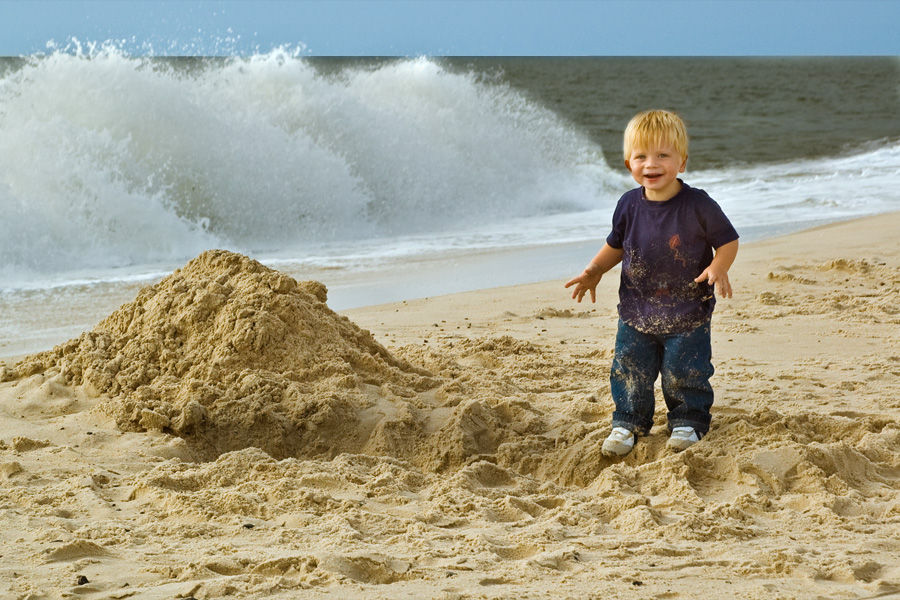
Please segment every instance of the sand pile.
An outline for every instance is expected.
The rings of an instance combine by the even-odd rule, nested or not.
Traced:
[[[19,377],[55,370],[66,384],[82,386],[92,395],[105,397],[93,410],[109,416],[125,431],[163,430],[186,438],[207,459],[226,451],[255,446],[277,457],[333,455],[345,451],[361,451],[369,440],[372,423],[363,423],[381,386],[403,396],[411,396],[436,385],[425,371],[395,358],[366,332],[326,307],[326,288],[315,282],[298,282],[243,256],[223,251],[208,251],[155,285],[144,288],[134,301],[122,306],[90,331],[49,351],[29,357],[14,367]]]
[[[140,294],[86,333],[47,352],[28,357],[5,374],[7,379],[41,374],[67,386],[76,386],[99,400],[91,413],[112,419],[123,432],[158,431],[184,437],[199,459],[212,460],[226,452],[256,447],[275,457],[330,458],[346,452],[395,457],[431,471],[453,470],[478,457],[500,455],[505,464],[535,474],[558,442],[546,435],[551,429],[572,439],[584,436],[584,423],[567,415],[547,415],[528,397],[565,386],[565,372],[533,344],[506,336],[465,340],[435,350],[412,345],[390,353],[366,331],[327,308],[325,287],[316,282],[299,282],[246,257],[223,251],[208,251]]]

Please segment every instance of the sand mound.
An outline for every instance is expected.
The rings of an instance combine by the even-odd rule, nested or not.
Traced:
[[[212,460],[226,452],[256,447],[276,458],[332,458],[342,453],[394,457],[430,471],[454,470],[487,456],[515,470],[569,483],[590,480],[576,465],[561,469],[554,456],[560,452],[560,438],[573,441],[585,437],[585,407],[559,414],[547,413],[537,400],[539,395],[563,391],[568,377],[584,367],[562,366],[537,345],[507,336],[467,339],[433,348],[406,346],[392,355],[368,333],[326,307],[326,288],[317,282],[298,282],[243,256],[223,251],[206,252],[154,286],[150,286],[82,336],[16,364],[16,376],[39,376],[50,381],[34,385],[78,386],[98,399],[92,414],[112,419],[121,430],[131,432],[156,431],[181,436],[200,459]],[[567,454],[558,460],[579,463]]]
[[[319,282],[297,282],[246,257],[223,251],[208,251],[153,286],[142,289],[133,302],[123,305],[90,331],[50,351],[30,356],[15,366],[15,377],[36,376],[48,381],[34,385],[77,386],[98,400],[91,414],[111,419],[126,432],[158,431],[183,437],[200,459],[212,460],[226,452],[256,447],[276,458],[332,458],[342,453],[394,457],[430,471],[453,470],[481,457],[496,456],[507,467],[554,480],[559,475],[565,482],[584,482],[586,476],[559,470],[555,459],[560,434],[573,441],[585,435],[582,413],[546,414],[535,395],[560,391],[575,367],[563,368],[537,345],[506,336],[465,340],[431,349],[411,345],[391,354],[366,331],[326,307],[326,290]]]
[[[319,456],[361,450],[369,440],[369,424],[362,422],[381,386],[401,396],[411,396],[436,385],[427,372],[393,356],[368,333],[326,307],[326,287],[316,282],[298,282],[246,257],[223,251],[207,251],[155,285],[144,288],[133,302],[124,305],[90,331],[50,351],[27,358],[15,367],[20,377],[55,369],[67,384],[84,386],[92,394],[109,398],[93,409],[111,417],[125,431],[161,430],[187,438],[206,457],[254,445],[275,456]]]

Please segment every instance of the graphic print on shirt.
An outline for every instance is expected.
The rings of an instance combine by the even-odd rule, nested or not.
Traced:
[[[688,267],[688,261],[686,257],[682,255],[679,249],[681,245],[681,240],[680,236],[676,232],[669,240],[668,244],[670,249],[674,255],[673,261],[680,262],[684,267]]]

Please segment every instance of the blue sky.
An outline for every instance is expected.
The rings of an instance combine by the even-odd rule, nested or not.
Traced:
[[[536,55],[900,55],[900,0],[236,0],[0,0],[0,55],[20,55],[46,51],[49,40],[64,48],[73,37],[83,42],[122,41],[131,52],[159,54],[245,54],[285,45],[311,56]]]

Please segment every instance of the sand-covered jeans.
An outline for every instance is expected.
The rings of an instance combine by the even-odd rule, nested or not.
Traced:
[[[710,410],[715,396],[709,380],[714,371],[711,359],[711,330],[709,321],[693,330],[685,333],[654,335],[641,332],[620,320],[617,333],[614,358],[610,375],[611,392],[615,405],[612,421],[613,427],[623,427],[641,435],[647,435],[652,427],[655,408],[654,385],[658,375],[662,376],[662,390],[668,410],[668,428],[691,426],[702,436],[709,430]]]

